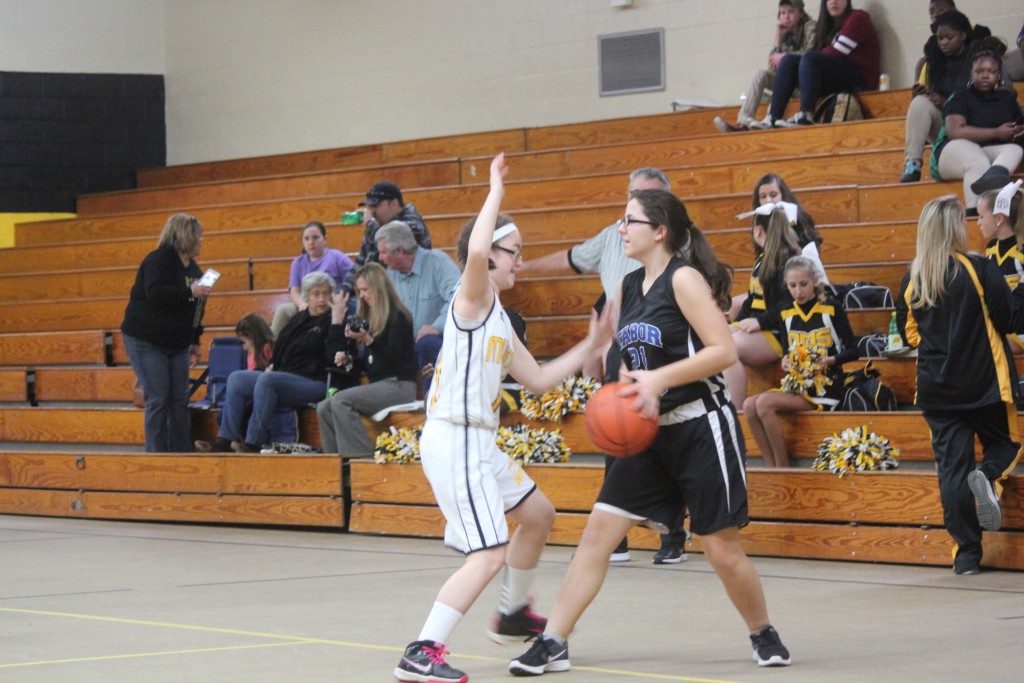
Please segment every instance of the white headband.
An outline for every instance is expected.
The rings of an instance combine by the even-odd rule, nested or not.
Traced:
[[[1010,217],[1010,209],[1011,201],[1013,197],[1022,184],[1022,180],[1018,179],[1017,181],[1007,184],[1000,190],[995,200],[993,210],[993,214],[998,214]]]
[[[496,229],[492,238],[492,245],[513,232],[517,232],[518,230],[517,226],[513,223],[508,223],[499,228]]]
[[[737,218],[745,218],[754,215],[770,215],[776,208],[781,207],[784,209],[788,220],[791,225],[796,224],[798,215],[798,207],[795,203],[785,202],[784,202],[762,204],[755,209],[738,215]]]

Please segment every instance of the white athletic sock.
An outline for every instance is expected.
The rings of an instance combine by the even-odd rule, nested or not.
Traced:
[[[506,615],[512,614],[528,604],[528,593],[534,579],[534,569],[517,569],[507,564],[504,568],[504,572],[499,604],[499,611]]]
[[[435,601],[419,636],[418,641],[426,640],[443,644],[447,643],[452,633],[464,615],[448,605]]]
[[[542,637],[550,640],[554,642],[560,646],[564,646],[567,640],[558,635],[546,631],[542,633]]]

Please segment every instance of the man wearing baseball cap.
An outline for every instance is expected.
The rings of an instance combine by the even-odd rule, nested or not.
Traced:
[[[354,273],[358,268],[366,263],[379,261],[376,233],[381,226],[394,220],[400,221],[408,225],[419,246],[425,249],[431,249],[431,239],[425,223],[413,204],[405,204],[400,188],[392,182],[382,181],[372,186],[359,206],[365,207],[363,211],[364,233],[363,240],[355,260],[355,264],[345,282],[351,292],[354,287]]]

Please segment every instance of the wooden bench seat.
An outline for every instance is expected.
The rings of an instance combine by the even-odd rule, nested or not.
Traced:
[[[283,456],[220,454],[119,454],[20,453],[0,452],[0,514],[20,514],[105,519],[341,527],[346,523],[340,458],[326,455]]]
[[[388,180],[402,187],[422,187],[454,185],[461,183],[459,162],[456,158],[395,165],[371,166],[332,171],[321,171],[273,176],[263,178],[201,183],[171,187],[158,187],[82,196],[77,199],[76,209],[79,216],[103,215],[161,208],[172,211],[181,206],[199,206],[250,201],[278,197],[298,197],[342,193],[365,192],[378,181]]]
[[[117,330],[122,322],[127,299],[126,295],[116,297],[40,302],[16,302],[0,304],[0,332],[22,332],[44,330],[62,331],[94,329],[98,327]],[[245,315],[252,312],[259,313],[269,320],[278,305],[289,300],[286,292],[224,292],[210,297],[203,323],[211,326],[232,327]]]
[[[737,191],[750,187],[769,163],[795,187],[819,183],[822,168],[831,157],[832,184],[856,183],[900,174],[904,128],[903,119],[887,119],[830,126],[820,129],[794,128],[781,135],[746,134],[739,136],[710,135],[645,143],[602,146],[541,152],[521,152],[509,156],[515,179],[522,181],[618,172],[626,174],[638,167],[658,166],[685,183],[675,191],[692,195],[698,190]],[[485,182],[490,156],[459,160],[447,160],[400,167],[408,171],[403,174],[390,174],[391,168],[325,171],[165,188],[152,188],[79,198],[79,218],[156,210],[174,211],[181,207],[198,207],[278,199],[361,193],[378,180],[389,179],[397,183],[411,197],[415,197],[419,189]],[[723,166],[732,173],[721,174]]]
[[[25,368],[0,368],[0,402],[22,402],[28,400],[28,385],[27,372]]]
[[[788,469],[770,470],[750,469],[747,473],[750,524],[740,532],[747,554],[774,556],[935,565],[949,565],[953,542],[942,527],[942,514],[935,474],[922,472],[857,473],[840,479],[831,474]],[[365,459],[351,462],[353,504],[349,531],[372,534],[395,534],[440,538],[445,524],[420,467],[412,465],[376,464]],[[603,466],[533,465],[527,471],[559,511],[549,543],[576,545],[590,509],[602,482]],[[985,565],[989,568],[1024,569],[1024,512],[1020,504],[1021,477],[1010,477],[1004,495],[1004,531],[985,534]],[[630,532],[630,547],[640,549],[658,549],[659,538],[649,530],[636,528]],[[688,542],[687,550],[700,551],[700,538]]]
[[[50,365],[59,364],[81,364],[85,363],[102,364],[106,362],[108,339],[106,332],[92,327],[80,331],[5,333],[0,335],[0,366],[22,366],[42,364]],[[4,330],[0,321],[0,330]]]
[[[137,173],[138,186],[142,188],[337,169],[463,156],[484,155],[502,151],[544,150],[602,144],[631,143],[704,135],[714,131],[712,121],[717,115],[732,120],[738,109],[738,105],[680,113],[645,115],[619,119],[506,130],[304,152],[144,169]],[[870,118],[902,117],[910,100],[908,89],[899,91],[862,93],[859,97]],[[796,112],[797,102],[790,102],[786,115]],[[758,115],[763,118],[767,105],[761,105]]]
[[[132,400],[135,377],[131,367],[124,366],[114,367],[91,367],[38,367],[34,369],[35,383],[35,400],[41,402],[128,402]],[[197,401],[205,397],[205,384],[197,389],[190,400]],[[190,376],[197,379],[202,373],[205,366],[190,367]]]
[[[144,445],[143,413],[141,409],[132,408],[94,407],[59,408],[41,407],[14,407],[2,406],[0,410],[0,431],[4,436],[3,441],[36,443],[45,442],[69,444],[97,444]]]
[[[819,222],[866,222],[916,219],[924,202],[940,194],[959,191],[960,184],[917,183],[912,185],[876,186],[869,184],[890,177],[882,172],[899,158],[895,151],[886,156],[856,156],[857,164],[873,158],[879,166],[861,172],[856,164],[842,166],[860,185],[843,205],[845,212],[821,212],[806,191],[796,184],[802,201]],[[675,192],[686,200],[692,219],[699,225],[737,226],[735,215],[749,208],[749,194],[757,177],[772,170],[785,170],[782,163],[756,162],[749,164],[732,164],[668,171]],[[210,229],[228,229],[300,225],[310,220],[332,220],[343,211],[355,208],[363,193],[258,201],[240,204],[181,208],[198,216]],[[514,212],[527,208],[556,208],[571,205],[624,205],[626,182],[622,173],[528,181],[509,181],[502,209]],[[169,216],[165,210],[22,224],[16,228],[15,240],[18,247],[69,241],[155,235]],[[475,213],[486,195],[487,185],[477,184],[412,190],[405,197],[426,214]],[[844,175],[834,156],[793,161],[793,170],[815,163],[820,164],[820,178]],[[704,210],[710,200],[718,199],[723,192],[732,194],[723,213],[714,214]],[[823,207],[832,202],[820,202]]]

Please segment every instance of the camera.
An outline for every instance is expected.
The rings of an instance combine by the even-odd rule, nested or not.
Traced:
[[[367,325],[366,321],[360,318],[356,315],[350,315],[346,321],[346,325],[351,332],[360,332],[366,329]]]

